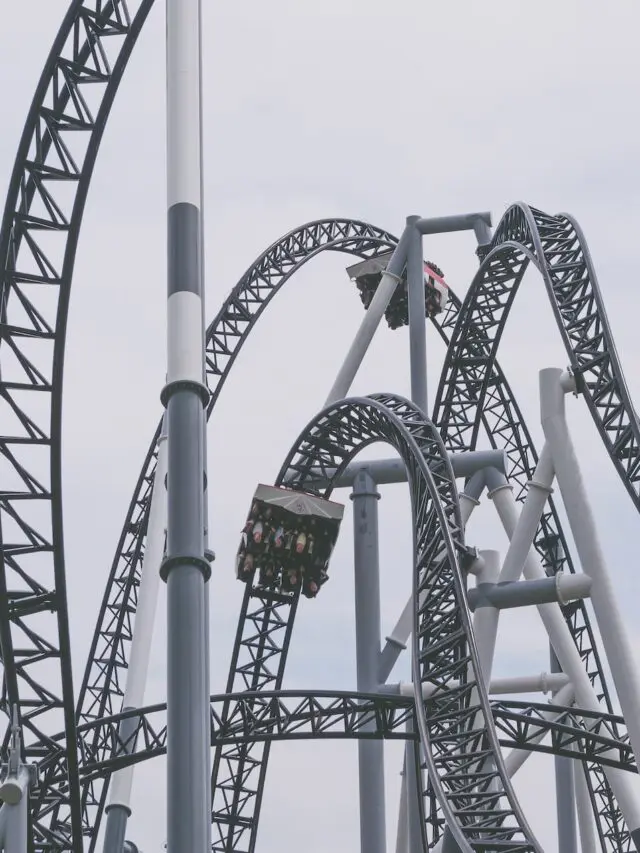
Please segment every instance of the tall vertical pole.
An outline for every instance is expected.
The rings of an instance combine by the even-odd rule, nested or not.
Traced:
[[[427,414],[427,376],[426,365],[427,359],[426,340],[425,295],[423,248],[422,234],[418,231],[416,224],[421,217],[415,216],[408,216],[406,222],[409,235],[407,246],[407,283],[410,349],[411,391],[412,401]]]
[[[409,216],[406,221],[407,243],[407,279],[410,355],[411,396],[413,402],[426,414],[428,410],[427,383],[427,371],[424,268],[422,235],[415,226],[420,216]],[[405,750],[406,771],[404,780],[407,787],[407,802],[409,853],[419,853],[422,849],[422,834],[419,799],[422,793],[422,781],[416,754],[420,755],[420,746],[408,739]],[[412,721],[407,723],[407,732],[414,732]]]
[[[143,707],[160,583],[159,570],[164,555],[167,503],[165,480],[167,472],[166,417],[163,422],[159,440],[157,464],[152,491],[147,528],[147,541],[141,569],[138,601],[122,708],[125,711]],[[134,769],[133,765],[119,769],[113,776],[110,789],[110,800],[106,810],[106,826],[104,840],[104,853],[121,853],[124,844],[128,818],[131,813],[131,797]],[[134,737],[139,721],[137,716],[125,717],[120,726],[119,739],[127,751],[133,752],[135,747]]]
[[[201,5],[201,0],[167,0],[167,114],[168,220],[168,375],[162,398],[167,408],[168,505],[167,554],[161,573],[167,584],[168,689],[167,698],[167,845],[169,853],[206,853],[208,847],[210,747],[205,731],[204,710],[208,706],[206,660],[206,584],[211,570],[204,554],[204,528],[206,513],[204,491],[204,420],[208,394],[204,381],[204,345],[202,259],[202,236]]]
[[[378,519],[378,501],[380,497],[376,484],[366,469],[361,469],[355,478],[351,498],[353,502],[355,589],[355,607],[357,686],[359,692],[376,692],[378,688],[378,671],[381,637]],[[386,844],[384,772],[384,743],[379,740],[360,740],[358,744],[360,808],[360,833],[361,853],[385,853]]]
[[[573,759],[555,755],[554,760],[555,766],[558,848],[563,853],[578,853],[576,818],[576,804]],[[551,672],[563,672],[552,647],[550,647],[550,666]]]

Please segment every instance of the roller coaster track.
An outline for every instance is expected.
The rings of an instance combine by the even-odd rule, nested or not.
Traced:
[[[67,312],[77,241],[94,163],[116,90],[153,0],[74,1],[70,6],[46,64],[29,113],[12,176],[0,234],[0,337],[3,359],[0,386],[4,412],[11,412],[16,432],[0,437],[3,470],[11,471],[0,492],[0,650],[3,666],[2,709],[17,705],[25,733],[25,758],[39,762],[45,775],[53,771],[66,783],[49,788],[44,784],[32,812],[36,847],[81,850],[81,834],[91,834],[106,788],[95,797],[85,788],[80,808],[76,724],[73,703],[63,549],[60,453],[61,396]],[[523,205],[510,211],[497,230],[485,270],[494,263],[497,272],[486,277],[487,292],[502,284],[501,275],[511,275],[511,284],[521,281],[498,256],[499,244],[522,240],[522,269],[533,256],[561,302],[554,305],[573,364],[606,445],[634,500],[638,500],[638,426],[621,374],[589,258],[576,225],[567,217],[546,217],[538,212],[540,233],[527,222]],[[127,518],[87,672],[92,677],[99,671],[103,687],[91,691],[85,678],[77,721],[91,720],[91,702],[107,706],[122,695],[120,680],[130,639],[155,455],[155,441],[149,452]],[[216,340],[209,336],[208,376],[227,371],[271,293],[270,275],[280,284],[282,276],[268,264],[274,259],[290,272],[322,248],[304,243],[310,233],[331,229],[326,222],[297,231],[297,240],[275,244],[250,295],[225,305]],[[492,443],[506,448],[512,465],[510,475],[522,489],[535,464],[535,452],[507,383],[494,362],[480,387],[471,371],[465,404],[484,393],[484,407],[480,419],[493,430]],[[628,850],[628,836],[600,770],[590,767],[589,777],[602,849]],[[597,690],[611,706],[585,610],[581,606],[564,611]],[[544,517],[536,544],[551,572],[567,564],[568,554],[553,512]],[[289,637],[293,613],[259,604],[250,619],[264,620],[272,644]],[[465,444],[456,431],[469,432],[459,416],[450,431],[442,415],[437,420],[450,446]],[[364,224],[372,239],[371,253],[388,249],[395,241]],[[61,759],[51,743],[63,720],[67,747]],[[454,300],[440,327],[446,337],[453,327],[459,305]],[[241,665],[244,681],[254,683],[249,664]],[[107,623],[118,628],[112,641],[107,639]],[[467,421],[477,437],[478,415]],[[358,243],[344,239],[346,252]],[[564,255],[567,269],[553,259]],[[271,631],[271,616],[282,623]]]
[[[413,698],[393,695],[321,691],[259,691],[211,697],[211,743],[229,745],[243,742],[315,739],[357,739],[418,740],[418,734],[407,734],[406,722],[415,719]],[[606,766],[638,773],[629,744],[623,718],[572,708],[557,707],[544,703],[527,703],[515,701],[492,701],[491,710],[501,746],[564,756],[576,760],[594,760]],[[124,712],[80,727],[78,732],[82,745],[93,743],[87,733],[96,729],[105,741],[96,752],[83,752],[80,771],[81,779],[102,778],[122,768],[163,755],[166,751],[166,703]],[[135,718],[135,728],[122,726],[123,721]],[[55,737],[60,749],[64,749],[64,734]],[[548,734],[552,737],[549,743],[542,739]]]
[[[0,641],[3,668],[2,711],[16,707],[23,727],[26,760],[38,762],[46,772],[51,736],[64,724],[67,742],[63,785],[50,796],[44,788],[33,811],[35,846],[69,848],[73,834],[79,851],[82,832],[74,705],[64,562],[61,483],[61,398],[66,323],[71,281],[82,215],[99,144],[118,85],[151,3],[95,2],[72,2],[52,47],[29,112],[11,178],[0,233],[0,338],[3,358],[0,390],[5,434],[0,440],[3,477],[0,495]],[[37,818],[62,808],[66,817],[58,833],[55,820]]]

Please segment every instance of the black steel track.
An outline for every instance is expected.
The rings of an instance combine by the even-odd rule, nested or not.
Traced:
[[[288,487],[330,497],[333,482],[360,451],[375,442],[389,443],[406,465],[412,505],[414,536],[414,599],[417,603],[423,591],[429,591],[417,607],[414,628],[415,662],[414,683],[436,683],[440,689],[431,698],[416,700],[416,713],[430,784],[423,792],[427,822],[423,820],[425,850],[434,840],[430,809],[432,786],[445,818],[463,852],[485,851],[495,846],[514,851],[540,851],[519,805],[505,768],[473,640],[466,599],[466,580],[459,566],[459,557],[466,555],[455,478],[439,432],[411,402],[393,395],[377,394],[370,397],[341,401],[327,408],[303,431],[280,471],[275,485],[287,482]],[[225,826],[227,840],[241,828],[236,822]],[[320,479],[330,486],[317,491],[312,484]],[[214,812],[214,828],[225,827]],[[492,759],[493,769],[487,769],[487,757]],[[214,837],[214,850],[221,844]]]
[[[354,228],[363,228],[379,252],[388,251],[396,241],[386,233],[360,223],[336,223],[332,220],[312,224],[291,233],[268,249],[248,271],[233,291],[209,329],[207,365],[214,403],[235,357],[251,326],[280,285],[303,263],[320,251],[336,249],[363,256]],[[118,710],[113,706],[122,696],[121,674],[126,665],[132,615],[142,554],[141,546],[155,461],[155,441],[148,454],[122,535],[120,547],[113,566],[94,643],[101,653],[90,656],[84,685],[93,698],[84,704],[89,710],[89,718]],[[264,608],[247,595],[243,605],[231,670],[238,673],[238,681],[230,677],[229,689],[251,689],[256,678],[271,687],[278,676],[277,636],[289,637],[286,606]],[[498,365],[494,363],[487,405],[487,424],[492,444],[506,449],[511,463],[510,477],[518,486],[518,498],[523,499],[527,480],[531,477],[537,458],[536,452],[511,391]],[[598,692],[609,702],[595,643],[584,608],[581,604],[566,611],[575,640]],[[550,510],[544,515],[536,544],[551,571],[572,569],[568,550],[554,512]],[[437,326],[446,343],[456,322],[460,303],[454,297]],[[595,813],[600,823],[616,811],[606,780],[600,775],[596,786],[611,807]],[[242,800],[252,801],[259,807],[258,792],[254,790],[240,791],[226,803],[231,810]],[[261,659],[258,641],[263,629],[270,637],[267,663]],[[106,792],[101,782],[101,796],[92,798],[98,809],[95,824],[99,819]],[[472,401],[478,394],[478,384],[469,382],[468,396]],[[341,234],[341,245],[336,245],[335,226],[348,229]],[[598,825],[601,836],[613,836],[611,827]],[[233,780],[226,776],[219,781],[225,789]],[[615,839],[611,849],[622,850],[622,844]],[[238,661],[238,654],[244,649],[246,661]],[[117,630],[116,619],[125,626],[124,631]],[[251,775],[260,769],[253,764]],[[104,709],[94,707],[97,700]]]
[[[416,733],[407,734],[406,721],[415,719],[413,698],[387,694],[365,694],[343,691],[260,691],[211,696],[211,742],[213,747],[255,741],[280,741],[314,739],[358,739],[419,740]],[[623,718],[574,708],[555,707],[543,702],[491,701],[491,711],[501,747],[559,755],[580,761],[593,760],[613,768],[638,773],[628,739]],[[119,769],[166,754],[166,704],[160,704],[126,712],[79,727],[80,743],[89,744],[93,739],[86,734],[93,729],[100,729],[100,737],[108,741],[108,749],[82,754],[81,779],[107,777]],[[136,717],[136,727],[123,739],[122,721]],[[64,749],[64,734],[55,737],[60,749]],[[551,743],[539,740],[550,735]]]
[[[493,414],[493,370],[500,341],[522,278],[522,271],[531,260],[539,268],[576,380],[609,455],[636,506],[640,509],[640,429],[624,380],[590,256],[580,228],[566,215],[551,216],[521,203],[511,207],[500,222],[484,260],[465,298],[447,353],[433,415],[441,426],[444,441],[453,451],[475,445],[481,427],[488,419],[494,432],[501,424],[501,413]],[[600,766],[589,763],[587,779],[603,851],[634,850],[629,834]],[[602,688],[601,667],[586,666],[598,694],[602,694],[610,713],[612,709],[610,698]],[[564,610],[575,638],[580,639],[580,627],[570,608]],[[535,546],[544,557],[548,536],[539,528]],[[548,573],[557,571],[556,565],[546,562]],[[467,395],[470,385],[477,389],[473,397]]]
[[[0,651],[3,666],[2,711],[16,706],[23,727],[25,760],[40,762],[45,771],[50,754],[49,739],[64,724],[68,747],[59,771],[66,784],[50,791],[43,788],[38,805],[32,809],[32,844],[34,848],[83,849],[76,733],[64,562],[61,478],[61,399],[67,313],[77,242],[92,171],[110,108],[129,56],[152,3],[120,0],[84,2],[72,1],[47,60],[26,121],[10,183],[0,233],[0,335],[2,359],[0,390],[3,434],[0,440],[3,474],[0,494]]]
[[[3,356],[0,386],[4,422],[16,424],[12,433],[0,437],[1,454],[13,478],[0,492],[0,650],[4,673],[1,708],[17,704],[25,731],[26,760],[36,760],[65,784],[44,787],[32,811],[35,847],[81,850],[81,834],[92,834],[92,808],[80,809],[63,549],[60,456],[61,395],[67,310],[78,236],[92,170],[111,105],[130,54],[153,0],[74,1],[70,6],[39,83],[21,141],[0,232],[0,338]],[[622,376],[589,257],[577,225],[567,216],[552,217],[518,206],[506,214],[491,247],[507,239],[522,241],[541,267],[547,288],[557,296],[554,306],[574,368],[608,450],[634,501],[639,504],[638,424]],[[90,661],[93,676],[99,670],[103,684],[91,694],[100,716],[109,713],[108,705],[121,696],[120,678],[130,637],[155,459],[154,441],[132,500]],[[224,380],[245,336],[281,282],[310,257],[323,249],[330,223],[315,223],[317,242],[303,242],[312,233],[303,228],[274,245],[261,260],[251,295],[226,304],[227,312],[215,336],[209,337],[208,374]],[[482,396],[485,410],[470,417],[476,431],[467,449],[475,444],[480,419],[490,426],[496,446],[506,446],[512,463],[511,477],[523,486],[536,455],[506,381],[494,363],[480,385],[469,370],[466,402]],[[602,774],[595,766],[598,828],[604,850],[630,850],[628,837]],[[610,703],[586,614],[581,606],[565,613],[597,690]],[[556,571],[568,558],[554,514],[548,513],[536,542],[550,571]],[[64,720],[67,743],[63,764],[54,768],[50,737]],[[345,223],[369,229],[373,237],[370,253],[387,249],[396,242],[389,236],[361,223]],[[452,327],[459,305],[454,300],[439,326],[444,338]],[[100,811],[104,790],[95,798],[85,786],[83,799]],[[109,620],[117,639],[100,649]],[[359,238],[346,239],[341,249],[365,257],[367,252],[352,251]],[[278,630],[287,639],[293,620],[286,618]],[[447,434],[447,417],[438,419],[449,441],[463,421]],[[495,269],[484,283],[502,284]],[[269,626],[272,613],[255,613]],[[83,683],[83,700],[90,692],[88,678]],[[245,682],[257,680],[244,666]],[[57,677],[52,675],[51,661],[57,661]],[[612,822],[603,835],[602,820]]]

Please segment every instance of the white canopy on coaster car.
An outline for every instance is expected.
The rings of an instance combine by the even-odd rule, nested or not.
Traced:
[[[272,506],[281,508],[299,516],[308,516],[340,522],[344,514],[344,506],[335,502],[289,489],[259,484],[254,495],[254,501],[259,501]]]

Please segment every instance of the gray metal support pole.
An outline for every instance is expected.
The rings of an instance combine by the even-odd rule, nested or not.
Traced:
[[[356,334],[343,364],[326,399],[325,406],[330,404],[346,397],[369,346],[384,315],[386,309],[394,293],[405,265],[408,234],[406,228],[395,249]]]
[[[4,849],[5,853],[27,853],[28,847],[28,810],[29,794],[26,790],[18,803],[14,805],[8,805],[6,804],[2,807],[7,810],[7,817],[4,835]]]
[[[378,501],[380,497],[375,482],[366,470],[361,470],[355,480],[351,497],[353,502],[355,588],[355,610],[357,681],[358,690],[364,692],[375,692],[378,684],[378,663],[380,651],[380,594],[378,524]],[[360,833],[361,853],[385,853],[386,844],[384,772],[384,743],[378,740],[360,740],[358,744],[360,808]]]
[[[412,739],[407,739],[405,747],[405,776],[408,829],[408,847],[409,853],[423,853],[422,830],[420,816],[420,802],[423,786],[416,764],[416,749],[420,753],[419,743]],[[407,720],[406,730],[409,735],[415,734],[413,720]]]
[[[168,651],[167,674],[167,853],[205,853],[208,847],[210,812],[208,797],[210,766],[210,742],[205,734],[204,715],[209,700],[206,667],[206,584],[211,570],[204,554],[204,421],[208,392],[203,382],[204,346],[202,260],[202,217],[201,34],[201,0],[167,0],[167,166],[168,214],[168,375],[162,398],[167,408],[168,502],[167,553],[161,572],[167,583],[167,629]]]
[[[562,853],[578,853],[578,845],[576,821],[576,808],[575,785],[573,765],[573,759],[555,756],[556,801],[557,813],[558,850]],[[550,667],[552,672],[556,673],[563,672],[552,647],[550,647]]]
[[[415,225],[421,217],[409,216],[405,222],[409,236],[407,251],[407,278],[411,379],[411,399],[423,412],[427,413],[427,365],[424,265],[422,236]]]
[[[431,234],[447,233],[467,230],[474,230],[478,239],[481,235],[484,238],[489,230],[492,222],[490,212],[475,212],[477,213],[462,214],[438,217],[426,218],[417,218],[416,226],[422,235]],[[479,223],[485,224],[484,230]]]
[[[396,842],[396,853],[408,853],[408,823],[407,800],[406,771],[406,750],[403,762],[403,766],[401,774],[402,779],[401,784],[400,798],[398,814],[398,820]]]

